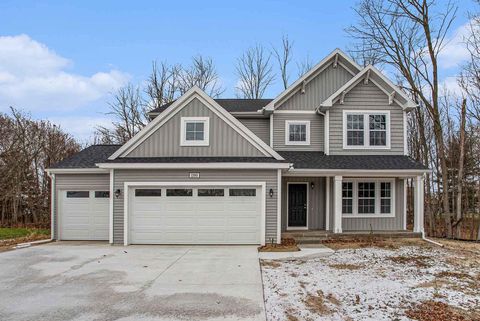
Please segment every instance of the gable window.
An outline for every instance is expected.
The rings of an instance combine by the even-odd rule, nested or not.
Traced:
[[[344,130],[343,135],[343,149],[390,149],[390,111],[364,111],[360,112],[352,111],[343,111],[343,126]]]
[[[392,217],[395,215],[393,211],[394,205],[394,201],[393,197],[394,193],[394,179],[347,179],[342,182],[342,213],[344,217],[357,217],[361,218],[370,217]]]
[[[209,117],[181,117],[181,146],[209,146]]]
[[[285,123],[286,128],[285,129],[285,145],[310,145],[310,121],[291,121],[287,120]]]

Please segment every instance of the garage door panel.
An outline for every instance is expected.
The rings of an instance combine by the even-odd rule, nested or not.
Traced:
[[[198,188],[186,185],[178,188],[193,189],[192,196],[166,196],[165,192],[159,197],[135,197],[135,187],[129,192],[131,203],[129,217],[130,243],[155,244],[260,244],[261,212],[261,188],[256,188],[256,196],[229,196],[228,187],[202,186],[201,189],[225,189],[224,196],[198,196]],[[234,187],[238,189],[247,188],[252,189],[252,187]],[[170,187],[157,186],[165,190]]]
[[[227,225],[231,226],[248,227],[254,228],[258,226],[258,217],[253,216],[255,217],[231,217],[227,218]]]
[[[99,197],[95,199],[95,190],[90,190],[87,197],[67,197],[67,191],[63,190],[58,192],[59,206],[58,210],[59,224],[59,235],[61,240],[108,240],[109,232],[109,198]]]

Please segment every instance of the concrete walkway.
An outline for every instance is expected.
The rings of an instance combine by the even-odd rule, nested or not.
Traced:
[[[265,320],[262,283],[256,246],[139,246],[119,247],[101,243],[73,242],[57,242],[8,252],[0,253],[0,320],[72,320],[76,321],[91,320],[242,320]]]

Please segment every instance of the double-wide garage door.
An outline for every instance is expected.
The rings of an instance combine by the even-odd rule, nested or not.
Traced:
[[[59,191],[59,237],[62,240],[109,240],[109,191],[101,190],[87,190],[73,189],[71,190],[63,190]]]
[[[261,230],[262,194],[261,187],[255,186],[164,186],[150,187],[132,187],[129,191],[129,216],[128,220],[130,244],[259,244],[261,240]]]

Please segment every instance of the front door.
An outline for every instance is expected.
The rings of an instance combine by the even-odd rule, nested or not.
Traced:
[[[289,183],[288,186],[288,228],[307,228],[307,189],[308,185],[304,183]]]

